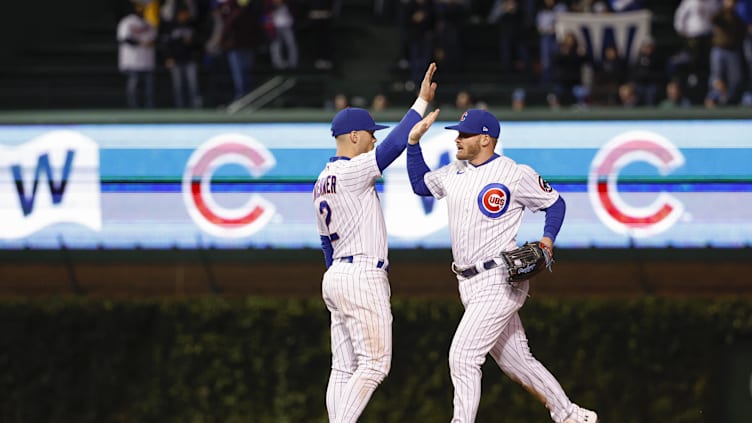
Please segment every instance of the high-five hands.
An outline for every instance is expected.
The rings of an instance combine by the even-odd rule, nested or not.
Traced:
[[[420,140],[423,135],[427,132],[430,127],[435,121],[438,115],[439,115],[440,109],[437,109],[431,112],[420,121],[414,125],[409,134],[408,139],[408,143],[412,145],[417,144]]]
[[[436,83],[432,81],[433,76],[437,69],[437,66],[435,62],[432,62],[429,66],[425,74],[420,86],[419,97],[429,103],[433,101],[437,85]]]

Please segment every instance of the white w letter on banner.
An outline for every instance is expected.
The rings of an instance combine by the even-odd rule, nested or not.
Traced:
[[[12,239],[25,237],[47,226],[57,223],[77,223],[95,230],[102,229],[100,199],[99,151],[96,142],[73,131],[52,131],[15,148],[0,147],[0,238]]]

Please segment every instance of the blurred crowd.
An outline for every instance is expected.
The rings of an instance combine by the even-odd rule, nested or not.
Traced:
[[[597,52],[574,31],[561,31],[560,20],[564,13],[572,12],[602,17],[650,9],[652,0],[373,0],[373,16],[394,25],[401,41],[395,67],[406,73],[405,90],[414,90],[429,62],[436,61],[444,72],[454,72],[472,77],[474,63],[467,61],[475,42],[473,28],[482,25],[495,28],[497,50],[485,52],[503,75],[519,75],[520,85],[513,88],[509,105],[519,110],[527,107],[532,92],[544,93],[542,104],[553,108],[607,106],[630,108],[645,106],[662,108],[752,106],[752,0],[674,0],[673,16],[661,16],[674,22],[671,42],[648,35],[642,38],[633,55],[621,50],[613,35],[606,37]],[[298,42],[299,28],[305,24],[312,60],[304,65],[326,72],[337,65],[332,30],[347,3],[340,0],[130,0],[131,11],[119,22],[120,69],[126,77],[126,96],[129,107],[153,107],[154,70],[163,65],[170,73],[175,107],[203,107],[205,97],[218,95],[213,83],[218,72],[229,72],[233,85],[232,97],[212,102],[227,103],[245,96],[261,82],[254,80],[254,67],[262,50],[273,71],[294,72],[302,66]],[[379,93],[369,101],[359,97],[357,105],[377,110],[388,106],[388,93]],[[456,101],[482,106],[483,93],[458,92]],[[345,93],[339,93],[324,106],[338,109],[352,103]],[[209,77],[197,78],[200,71]]]
[[[126,12],[118,24],[117,35],[119,46],[119,69],[126,77],[126,98],[129,108],[154,107],[154,73],[161,66],[169,70],[172,86],[174,106],[178,108],[201,108],[205,98],[221,95],[215,84],[225,75],[217,75],[227,71],[232,81],[232,99],[211,98],[211,104],[228,103],[239,99],[251,92],[260,82],[254,79],[254,69],[261,50],[269,58],[272,68],[280,72],[295,71],[299,65],[299,53],[296,26],[303,19],[313,37],[314,66],[319,69],[332,69],[331,38],[332,21],[338,14],[339,2],[333,0],[126,0],[124,7]],[[199,71],[208,74],[206,87],[199,87]]]

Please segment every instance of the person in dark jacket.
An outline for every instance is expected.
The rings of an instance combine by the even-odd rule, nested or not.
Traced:
[[[652,106],[656,105],[656,98],[658,94],[658,88],[663,85],[666,78],[665,66],[657,53],[655,42],[651,39],[646,39],[641,45],[634,63],[631,64],[629,72],[629,80],[634,83],[642,105],[648,106]]]
[[[727,89],[728,98],[733,102],[740,90],[743,79],[742,47],[746,33],[746,25],[736,11],[736,0],[723,0],[721,9],[711,18],[713,30],[712,46],[710,54],[710,70],[709,91],[713,89],[716,80],[722,80]]]
[[[185,4],[180,4],[177,9],[173,20],[163,22],[163,39],[165,50],[165,66],[169,69],[172,82],[174,105],[177,109],[186,107],[185,91],[188,95],[188,106],[195,108],[201,108],[201,98],[199,93],[198,72],[198,64],[197,57],[199,53],[199,46],[193,17],[191,11]]]
[[[234,87],[234,96],[233,100],[237,100],[252,90],[253,86],[252,72],[254,64],[256,49],[262,46],[265,41],[265,37],[263,25],[263,2],[259,0],[227,0],[227,12],[223,14],[223,22],[221,39],[223,48],[226,54]]]
[[[556,97],[553,101],[557,104],[568,105],[575,103],[575,97],[574,92],[576,87],[582,87],[582,69],[588,62],[584,47],[580,46],[576,37],[573,33],[569,32],[563,38],[559,45],[559,49],[554,58],[553,65],[553,90],[552,94]],[[552,103],[551,98],[548,103]]]

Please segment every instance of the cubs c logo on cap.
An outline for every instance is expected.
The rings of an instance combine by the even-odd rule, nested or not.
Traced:
[[[461,116],[460,121],[465,121],[466,117],[468,116],[468,112],[466,110]]]
[[[486,216],[493,219],[499,218],[507,211],[510,199],[510,191],[505,185],[497,183],[493,183],[485,186],[479,194],[477,200],[480,211]]]

